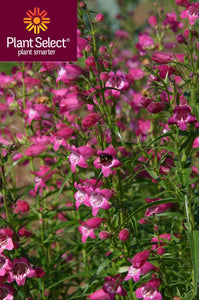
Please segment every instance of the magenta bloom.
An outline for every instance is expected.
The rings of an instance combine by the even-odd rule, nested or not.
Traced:
[[[83,168],[87,168],[88,166],[86,162],[87,159],[91,157],[94,153],[94,151],[91,147],[85,146],[81,146],[77,148],[73,145],[71,148],[71,153],[69,157],[69,160],[71,164],[71,169],[74,174],[76,171],[76,167],[77,165]]]
[[[86,296],[90,299],[93,300],[109,300],[108,295],[102,290],[104,289],[100,289],[96,291],[90,295]]]
[[[3,254],[1,252],[0,257],[0,276],[3,276],[11,270],[13,266],[11,261]]]
[[[158,279],[151,279],[150,281],[145,284],[141,287],[138,288],[135,292],[135,294],[138,299],[149,300],[162,300],[162,296],[160,292],[159,293],[158,288],[160,284],[160,280]]]
[[[54,151],[57,151],[61,145],[66,147],[67,143],[66,141],[73,135],[74,130],[69,127],[65,127],[61,129],[54,133],[54,134],[51,138],[51,142],[52,142],[54,146],[53,147]]]
[[[178,27],[179,28],[182,28],[183,26],[183,24],[177,20],[177,17],[175,12],[170,12],[172,13],[167,13],[166,16],[165,21],[164,19],[163,24],[166,28],[168,26],[173,32],[177,32]]]
[[[46,147],[44,145],[40,144],[35,144],[31,146],[25,150],[25,155],[29,157],[34,157],[39,155],[45,151]]]
[[[193,25],[198,18],[199,20],[199,3],[197,2],[198,3],[193,3],[190,5],[189,5],[187,9],[182,12],[180,16],[182,19],[186,18],[190,19],[189,20],[190,25]]]
[[[76,201],[76,209],[80,208],[79,207],[82,203],[87,206],[91,206],[89,199],[89,197],[92,191],[96,188],[98,188],[103,184],[102,181],[99,181],[96,185],[97,180],[95,179],[87,179],[81,184],[82,183],[77,184],[77,182],[74,183],[74,187],[78,190],[77,191],[74,196],[74,197]]]
[[[103,287],[103,291],[108,295],[108,299],[110,300],[114,300],[116,295],[117,294],[123,296],[127,296],[127,293],[122,286],[123,285],[119,282],[121,281],[116,279],[118,278],[106,277],[104,278],[105,282],[106,282]]]
[[[66,64],[64,67],[60,67],[62,68],[58,71],[58,75],[56,81],[57,82],[61,81],[67,84],[71,82],[69,81],[75,80],[81,75],[82,71],[81,67],[77,66],[79,65],[70,64]]]
[[[74,111],[79,110],[84,104],[84,98],[85,98],[83,94],[79,92],[74,92],[61,99],[60,104],[60,113],[62,113]]]
[[[83,127],[88,128],[89,128],[95,125],[98,121],[100,117],[100,114],[95,112],[90,112],[89,115],[85,116],[82,121],[82,123]]]
[[[104,176],[107,177],[111,174],[112,174],[112,169],[110,168],[115,168],[120,166],[121,164],[121,162],[117,159],[116,158],[116,149],[110,146],[104,150],[99,150],[97,151],[97,155],[99,156],[94,162],[94,166],[98,169],[100,169],[101,167]]]
[[[15,291],[15,289],[13,287],[6,284],[1,284],[0,287],[0,299],[5,300],[13,300],[13,294]]]
[[[20,286],[25,284],[26,277],[34,277],[35,275],[35,271],[31,268],[27,259],[26,258],[23,258],[19,259],[14,259],[13,264],[13,268],[10,272],[7,278],[7,282],[11,283],[12,282],[15,280],[18,285]]]
[[[137,253],[131,260],[129,259],[130,262],[132,262],[135,268],[139,268],[146,262],[149,257],[150,253],[150,250],[144,250],[144,251]]]
[[[14,232],[10,229],[0,229],[0,253],[2,253],[5,249],[9,250],[13,250],[14,249],[14,245],[12,239]]]
[[[112,196],[112,192],[110,190],[106,189],[102,189],[96,188],[90,193],[89,197],[89,201],[92,208],[92,212],[93,216],[96,216],[100,208],[103,209],[110,209],[111,207],[111,206],[108,201]]]
[[[18,199],[16,202],[16,207],[14,209],[15,213],[24,213],[29,211],[30,207],[28,203],[24,200],[22,200]]]
[[[22,110],[25,115],[25,119],[29,126],[32,122],[34,120],[41,120],[43,115],[47,113],[49,110],[50,109],[46,106],[42,104],[36,104]]]
[[[168,119],[168,124],[171,125],[175,124],[179,126],[181,130],[185,131],[187,127],[187,123],[192,124],[190,123],[195,123],[197,120],[195,116],[191,115],[191,107],[187,105],[179,105],[181,106],[176,106],[174,110],[174,115]]]
[[[132,278],[135,282],[140,280],[140,275],[143,275],[153,270],[157,271],[157,268],[153,265],[151,263],[147,262],[147,260],[150,254],[150,250],[144,250],[144,251],[137,253],[132,259],[128,259],[132,264],[133,265],[129,267],[127,276],[126,276],[124,280],[126,281]]]
[[[124,279],[126,281],[130,280],[131,278],[136,282],[140,280],[140,275],[143,275],[150,272],[152,270],[157,270],[157,269],[154,265],[149,262],[145,262],[140,268],[135,268],[134,265],[130,266],[128,270],[128,274],[127,275]]]
[[[115,75],[115,73],[111,71],[109,74],[109,78],[105,85],[107,87],[114,88],[110,90],[110,93],[113,97],[118,98],[120,95],[122,90],[123,91],[127,91],[129,89],[130,85],[125,76],[121,71],[117,71]]]
[[[154,237],[151,239],[151,243],[153,243],[152,248],[154,250],[161,248],[162,249],[163,247],[161,246],[167,245],[167,241],[171,241],[171,235],[168,233],[166,234],[159,235],[159,237]]]
[[[79,227],[79,231],[82,235],[82,242],[85,243],[88,237],[92,237],[90,238],[95,239],[96,237],[94,230],[98,228],[100,226],[104,219],[97,217],[95,217],[83,222],[81,221],[78,222],[81,224],[83,224]]]
[[[189,1],[187,0],[175,0],[175,3],[180,6],[187,7],[190,5]]]
[[[129,230],[126,228],[123,229],[119,232],[119,236],[118,236],[121,241],[126,241],[129,237]]]
[[[166,204],[155,205],[146,210],[145,215],[145,217],[149,217],[149,216],[158,214],[163,212],[174,206],[174,204],[172,203],[164,203]],[[157,200],[162,200],[159,198],[155,198],[151,199],[147,198],[144,200],[149,203],[159,201]]]
[[[173,56],[170,54],[158,51],[157,51],[155,52],[154,52],[151,58],[154,61],[160,64],[164,64],[169,63],[173,61]]]
[[[136,44],[136,48],[138,49],[141,56],[144,56],[145,55],[147,50],[151,50],[155,48],[155,44],[153,40],[147,32],[143,33],[140,33],[138,39],[139,39],[139,43]]]

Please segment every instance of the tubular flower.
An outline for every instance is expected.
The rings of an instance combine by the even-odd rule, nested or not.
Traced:
[[[88,166],[86,162],[87,159],[93,155],[94,151],[91,147],[85,146],[81,146],[76,148],[74,145],[71,148],[71,153],[69,157],[69,160],[71,164],[71,169],[74,174],[76,171],[76,167],[77,165],[83,168],[87,168]]]
[[[174,115],[168,119],[168,124],[171,125],[175,124],[179,126],[181,130],[185,131],[187,127],[187,123],[192,124],[190,123],[195,123],[197,120],[195,116],[191,115],[191,107],[187,105],[179,105],[181,106],[176,106],[174,110]]]
[[[162,300],[162,296],[160,292],[159,293],[158,288],[160,284],[160,280],[158,279],[152,279],[149,281],[141,287],[138,288],[135,292],[135,294],[138,299],[149,300]]]
[[[19,286],[21,286],[25,284],[26,277],[34,277],[35,275],[35,271],[31,268],[29,263],[27,259],[26,258],[22,258],[20,259],[14,259],[13,263],[13,267],[9,274],[7,278],[7,282],[11,283],[12,282],[15,280]]]
[[[12,239],[14,232],[10,229],[0,229],[0,253],[2,253],[5,249],[9,250],[13,250],[14,249],[14,245]]]
[[[121,162],[117,159],[116,158],[116,152],[115,148],[114,148],[110,146],[111,147],[109,147],[102,151],[101,150],[97,151],[97,155],[100,156],[94,161],[94,165],[97,169],[101,168],[104,176],[107,177],[111,174],[112,174],[112,170],[111,168],[119,167],[121,164]]]
[[[199,3],[197,2],[198,3],[193,3],[188,6],[187,9],[182,12],[180,16],[182,19],[186,18],[190,19],[189,20],[190,25],[193,25],[198,18],[199,20]]]
[[[116,98],[120,97],[121,91],[127,91],[129,89],[130,85],[128,81],[126,80],[125,75],[123,75],[121,71],[117,71],[116,74],[114,72],[110,72],[109,74],[109,78],[105,85],[107,87],[114,88],[110,90],[111,95]]]
[[[13,287],[6,284],[1,284],[0,287],[0,299],[5,300],[12,300],[13,298],[13,294],[15,291],[15,289]]]
[[[104,219],[96,217],[95,217],[83,222],[81,221],[78,222],[81,224],[83,224],[79,227],[79,231],[82,235],[82,242],[85,243],[88,237],[92,237],[90,238],[95,239],[96,237],[94,230],[98,228],[104,220]]]
[[[110,300],[114,300],[116,295],[117,294],[123,296],[127,296],[127,293],[122,286],[120,282],[121,281],[117,279],[117,276],[114,277],[116,278],[109,277],[105,277],[105,282],[106,282],[103,287],[103,291],[108,295],[108,299]]]

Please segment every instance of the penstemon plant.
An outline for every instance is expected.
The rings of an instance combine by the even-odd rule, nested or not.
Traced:
[[[144,29],[137,28],[129,9],[131,2],[116,1],[121,12],[117,17],[120,27],[114,35],[107,29],[105,15],[90,10],[86,1],[78,1],[77,62],[62,62],[22,63],[13,68],[12,74],[0,73],[0,114],[1,118],[0,137],[0,212],[0,300],[63,299],[74,299],[110,300],[117,299],[170,300],[199,300],[199,262],[199,166],[198,162],[199,134],[199,3],[187,0],[172,0],[170,11],[162,8],[155,2]]]

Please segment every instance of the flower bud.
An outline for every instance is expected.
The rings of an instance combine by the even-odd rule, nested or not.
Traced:
[[[110,238],[111,234],[110,232],[103,231],[99,233],[99,238],[103,240],[105,240],[109,238]]]
[[[157,18],[153,15],[149,17],[148,21],[151,27],[156,27],[158,24]]]
[[[181,44],[183,44],[186,40],[184,36],[182,35],[184,34],[178,34],[176,38],[177,42]]]
[[[98,23],[102,22],[104,19],[104,15],[100,13],[98,13],[95,18],[95,21]]]
[[[126,227],[125,229],[122,229],[119,233],[119,239],[122,241],[126,241],[129,237],[129,231]]]

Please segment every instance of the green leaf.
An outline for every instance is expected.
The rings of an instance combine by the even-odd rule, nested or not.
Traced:
[[[197,295],[199,278],[198,279],[199,275],[199,231],[197,230],[192,231],[194,232],[188,232],[189,241],[190,245],[191,256],[192,260],[194,276],[193,274],[194,293],[194,297],[195,296]],[[188,299],[187,297],[186,299]]]
[[[57,200],[60,195],[62,192],[66,183],[70,178],[72,176],[73,172],[70,170],[67,175],[61,186],[61,187],[58,192],[54,200]]]

